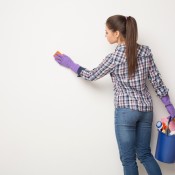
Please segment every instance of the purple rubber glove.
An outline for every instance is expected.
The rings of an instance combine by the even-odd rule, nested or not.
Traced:
[[[80,66],[79,65],[74,63],[71,59],[71,58],[64,54],[54,54],[54,57],[57,62],[61,65],[65,67],[69,68],[76,73],[77,73],[78,70]]]
[[[175,118],[175,109],[171,102],[170,103],[170,99],[168,95],[163,97],[162,96],[161,100],[164,104],[167,110],[170,115],[171,119]]]

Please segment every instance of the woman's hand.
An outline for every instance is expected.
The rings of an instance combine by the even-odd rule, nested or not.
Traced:
[[[78,64],[74,63],[72,59],[68,56],[64,54],[59,53],[61,52],[56,52],[54,55],[55,60],[61,65],[67,68],[69,68],[76,73],[77,73],[78,69],[80,66]]]
[[[161,99],[165,106],[167,110],[170,115],[171,119],[174,119],[175,117],[175,109],[171,102],[170,103],[170,99],[168,95],[161,98]]]

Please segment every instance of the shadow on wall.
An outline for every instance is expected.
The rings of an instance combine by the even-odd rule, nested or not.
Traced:
[[[98,90],[98,92],[101,91],[101,92],[106,91],[111,91],[113,90],[113,86],[111,78],[110,80],[108,76],[107,76],[105,77],[104,77],[98,80],[94,81],[88,81],[80,77],[79,78],[79,79],[83,85],[83,86],[87,86],[87,87],[92,89],[96,91]]]

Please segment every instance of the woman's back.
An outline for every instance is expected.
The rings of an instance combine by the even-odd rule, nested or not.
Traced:
[[[128,72],[128,68],[127,59],[125,55],[126,48],[127,47],[123,44],[117,46],[113,55],[115,58],[116,65],[114,69],[110,74],[111,75],[114,86],[115,100],[115,107],[122,107],[134,109],[142,111],[148,111],[152,110],[152,100],[146,84],[146,80],[149,79],[153,85],[156,91],[157,95],[163,96],[162,95],[163,93],[167,93],[168,89],[164,86],[162,86],[163,83],[160,76],[152,57],[151,51],[148,46],[140,45],[138,46],[137,53],[137,68],[134,75],[130,78],[129,79]],[[159,84],[159,86],[156,85]],[[161,88],[160,86],[161,83]]]

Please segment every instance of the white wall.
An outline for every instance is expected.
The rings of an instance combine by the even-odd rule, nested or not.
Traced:
[[[90,69],[96,67],[108,53],[114,50],[115,46],[107,43],[105,36],[105,22],[108,17],[115,14],[131,15],[135,17],[138,23],[139,35],[139,42],[151,47],[158,67],[166,84],[170,90],[170,96],[175,105],[175,80],[173,76],[175,73],[175,62],[174,58],[175,54],[174,44],[175,38],[175,13],[174,9],[175,5],[175,1],[157,0],[141,0],[124,1],[118,0],[43,0],[0,0],[0,88],[0,175],[97,175],[115,175],[123,172],[119,157],[117,144],[115,139],[114,124],[113,86],[109,75],[95,82],[89,82],[77,77],[74,73],[58,65],[53,58],[53,54],[58,50],[70,56],[73,60],[81,65]],[[154,155],[157,137],[157,132],[155,126],[156,121],[161,118],[168,115],[164,107],[156,96],[151,86],[149,86],[154,100],[154,118],[151,147]],[[169,175],[175,174],[175,165],[158,162],[164,174]],[[139,164],[139,170],[141,175],[146,175],[146,172],[141,164]]]

